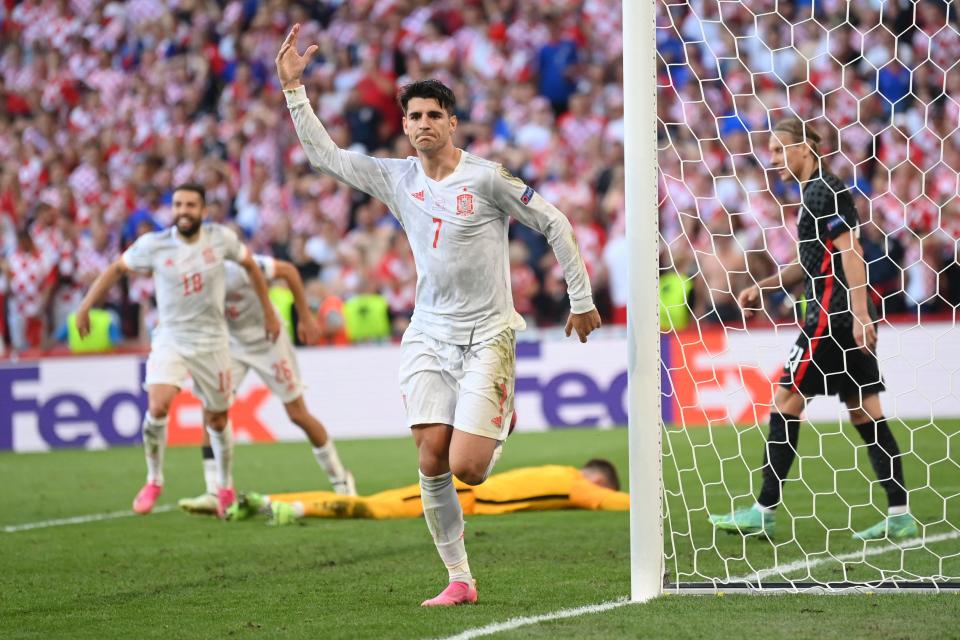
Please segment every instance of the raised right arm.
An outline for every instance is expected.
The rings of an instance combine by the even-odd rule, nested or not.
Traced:
[[[301,79],[304,69],[318,49],[317,45],[310,45],[302,56],[297,51],[297,41],[300,25],[296,23],[283,43],[276,58],[277,72],[296,131],[309,162],[314,168],[337,179],[390,205],[394,181],[390,175],[391,164],[402,165],[402,161],[379,159],[339,148],[325,129],[311,106]]]

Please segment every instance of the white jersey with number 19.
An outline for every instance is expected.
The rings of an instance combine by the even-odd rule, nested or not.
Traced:
[[[233,231],[219,224],[203,224],[194,243],[188,243],[181,238],[174,227],[142,235],[123,253],[122,258],[127,267],[135,271],[152,271],[155,282],[159,322],[152,339],[152,347],[171,347],[182,356],[228,349],[228,332],[224,311],[225,289],[224,260],[237,262],[244,258],[246,249]]]
[[[404,227],[413,253],[418,273],[416,300],[411,326],[442,342],[461,345],[485,341],[508,328],[523,329],[523,319],[514,311],[510,280],[507,236],[510,216],[545,235],[564,270],[573,313],[584,313],[594,308],[589,279],[567,217],[501,166],[463,151],[455,171],[439,182],[425,176],[419,158],[393,159],[376,158],[338,148],[315,115],[302,87],[284,92],[299,137],[309,161],[317,169],[384,202]]]

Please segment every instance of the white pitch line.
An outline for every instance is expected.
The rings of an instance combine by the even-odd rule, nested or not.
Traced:
[[[842,562],[880,555],[899,550],[917,549],[925,545],[953,539],[960,537],[960,531],[954,531],[926,537],[920,537],[909,539],[897,544],[891,544],[881,547],[870,548],[862,551],[852,552],[835,556],[831,555],[807,560],[799,560],[765,569],[743,576],[731,578],[730,582],[754,582],[773,575],[783,575],[803,569],[810,569],[814,567],[833,562]]]
[[[779,565],[743,576],[731,578],[730,582],[753,582],[772,575],[791,573],[804,568],[808,569],[832,562],[842,562],[880,555],[898,550],[909,550],[925,545],[960,538],[960,531],[953,531],[926,537],[920,537],[906,540],[901,543],[833,556],[793,562]],[[441,640],[469,640],[538,623],[603,612],[632,603],[629,599],[620,599],[614,601],[562,610],[536,616],[512,618],[506,621],[466,630],[455,635],[444,638]]]
[[[55,519],[36,522],[4,526],[1,530],[5,533],[14,533],[18,532],[52,527],[87,523],[135,516],[140,515],[129,510],[96,514],[92,514],[59,519]],[[170,511],[175,509],[176,505],[162,505],[153,509],[152,513],[161,513]]]
[[[632,603],[629,599],[620,599],[603,603],[562,610],[536,616],[520,617],[513,618],[503,622],[489,624],[485,626],[466,630],[455,635],[444,638],[443,640],[468,640],[543,622],[581,616],[587,614],[603,612]]]

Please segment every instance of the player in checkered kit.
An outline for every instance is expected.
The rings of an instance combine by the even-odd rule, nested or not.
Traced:
[[[204,425],[210,436],[218,474],[218,514],[222,516],[235,499],[232,476],[233,444],[227,420],[227,411],[233,399],[232,369],[225,312],[226,261],[236,262],[246,271],[264,315],[263,330],[268,340],[276,340],[280,330],[279,319],[269,299],[266,280],[247,249],[232,230],[217,224],[202,224],[205,213],[205,192],[199,185],[186,184],[175,188],[173,195],[174,226],[142,235],[94,281],[77,312],[76,323],[81,336],[89,334],[89,310],[125,275],[135,271],[152,273],[155,284],[159,323],[152,337],[145,382],[149,406],[142,425],[148,471],[146,484],[136,496],[132,508],[138,513],[149,514],[162,491],[167,418],[170,406],[187,374],[192,378],[194,392],[203,404]]]
[[[318,47],[312,44],[301,56],[296,48],[300,25],[295,25],[277,54],[276,65],[289,110],[306,155],[313,167],[384,202],[403,226],[413,252],[418,276],[414,314],[402,340],[400,381],[408,422],[418,449],[424,516],[438,551],[448,571],[449,585],[436,597],[423,602],[424,607],[476,602],[477,594],[463,542],[464,519],[451,476],[472,485],[481,483],[489,474],[508,434],[513,410],[515,370],[515,331],[525,327],[514,308],[511,293],[507,240],[510,217],[545,234],[565,272],[571,306],[566,333],[576,332],[582,343],[600,324],[587,273],[567,217],[502,167],[454,147],[452,137],[457,125],[454,94],[438,80],[421,81],[403,88],[399,97],[405,131],[418,156],[400,160],[376,158],[338,148],[312,109],[299,77]]]
[[[805,281],[806,316],[799,336],[789,355],[774,396],[764,460],[762,488],[753,506],[730,513],[709,516],[715,528],[733,533],[774,536],[775,510],[781,501],[782,487],[797,454],[800,419],[808,401],[819,395],[837,395],[846,405],[854,427],[865,441],[871,465],[888,499],[888,516],[872,526],[852,535],[859,540],[915,537],[918,526],[908,509],[900,450],[885,418],[878,394],[885,389],[876,354],[877,332],[877,311],[867,293],[866,265],[859,239],[859,217],[848,187],[835,175],[823,168],[819,154],[820,136],[799,118],[787,118],[774,127],[769,143],[773,164],[784,181],[794,180],[800,184],[802,194],[798,222],[798,261],[740,293],[739,302],[747,317],[757,309],[764,289],[789,289]]]

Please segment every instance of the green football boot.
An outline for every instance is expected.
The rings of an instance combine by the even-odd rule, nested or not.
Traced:
[[[760,535],[769,538],[773,538],[775,527],[775,512],[762,512],[754,506],[737,510],[729,514],[710,514],[709,519],[716,529],[734,534],[746,535]]]
[[[862,541],[879,540],[883,539],[900,540],[916,537],[919,531],[918,523],[911,514],[907,513],[887,517],[867,529],[852,534],[853,539]]]

